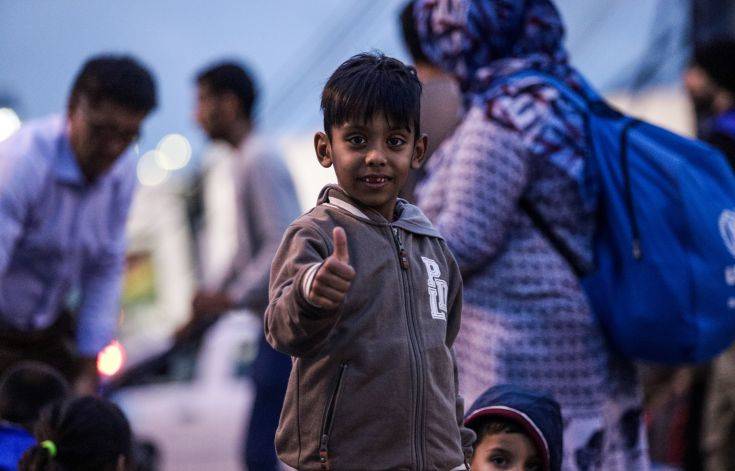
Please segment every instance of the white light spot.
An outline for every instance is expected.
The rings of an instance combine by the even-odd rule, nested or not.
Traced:
[[[99,373],[107,377],[115,375],[121,369],[124,364],[126,356],[125,350],[121,344],[118,341],[114,340],[109,344],[98,354],[97,361],[97,369]]]
[[[192,150],[189,142],[187,138],[180,134],[168,134],[162,138],[157,147],[158,154],[156,154],[157,162],[160,167],[167,170],[177,170],[182,168],[187,165],[191,157]]]
[[[21,127],[21,121],[15,112],[15,111],[9,108],[0,108],[0,142],[8,138]]]
[[[140,183],[146,186],[155,186],[165,182],[168,178],[170,172],[166,169],[161,167],[157,162],[161,159],[158,155],[160,151],[154,150],[145,153],[139,160],[137,166],[137,176]]]

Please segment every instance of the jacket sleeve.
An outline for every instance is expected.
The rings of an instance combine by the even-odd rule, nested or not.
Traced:
[[[501,248],[505,241],[507,232],[517,211],[517,203],[527,184],[527,166],[526,155],[518,135],[490,121],[485,117],[468,114],[469,121],[463,124],[457,132],[457,146],[452,149],[454,163],[447,171],[443,185],[445,189],[443,207],[437,218],[433,221],[455,256],[463,274],[468,274],[487,264]]]
[[[253,210],[251,215],[240,215],[256,223],[257,236],[261,242],[257,251],[245,266],[233,266],[233,278],[226,288],[226,292],[237,306],[252,309],[262,309],[268,297],[269,269],[284,232],[290,223],[299,216],[300,210],[294,186],[290,174],[277,155],[257,156],[243,173],[243,178],[239,184],[242,188],[239,192],[241,196],[251,199],[247,204]]]
[[[329,255],[331,248],[327,238],[316,227],[293,225],[287,229],[273,262],[270,279],[270,302],[265,314],[264,327],[267,341],[278,351],[296,357],[306,357],[316,354],[325,344],[329,335],[339,319],[340,310],[328,311],[312,305],[307,301],[302,291],[303,278],[314,264],[322,263]]]
[[[473,451],[473,446],[476,436],[472,430],[464,426],[464,400],[459,391],[458,370],[454,351],[453,344],[459,332],[461,322],[462,300],[462,281],[460,271],[458,266],[451,254],[445,249],[447,258],[449,262],[451,270],[452,293],[449,299],[451,304],[448,305],[449,319],[448,317],[447,336],[446,343],[450,350],[453,365],[454,385],[456,393],[455,404],[457,423],[460,431],[462,447],[465,458],[467,462],[471,462]]]

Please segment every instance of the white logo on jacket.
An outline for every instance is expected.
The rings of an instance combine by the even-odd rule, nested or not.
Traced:
[[[432,319],[447,320],[448,285],[446,281],[439,278],[441,274],[439,266],[436,261],[426,257],[421,257],[425,265],[427,272],[427,281],[430,305]]]
[[[729,210],[724,210],[721,214],[719,220],[719,229],[726,246],[732,255],[735,257],[735,211]]]

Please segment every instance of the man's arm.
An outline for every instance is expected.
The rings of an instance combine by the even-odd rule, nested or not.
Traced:
[[[253,309],[262,306],[267,301],[270,267],[285,231],[289,224],[299,216],[300,210],[294,186],[289,172],[277,155],[268,156],[257,156],[248,166],[239,185],[243,187],[242,194],[251,199],[248,204],[253,210],[252,214],[243,215],[256,223],[257,234],[261,241],[260,247],[245,267],[234,267],[237,271],[233,273],[234,277],[227,286],[225,292],[235,306]]]
[[[82,300],[77,319],[77,331],[78,353],[84,357],[93,357],[113,339],[116,333],[120,310],[119,303],[122,276],[124,269],[126,245],[125,228],[133,195],[136,187],[136,181],[134,172],[118,183],[116,191],[114,211],[110,225],[115,233],[112,242],[103,253],[91,260],[84,260],[81,277]]]
[[[42,178],[40,172],[31,159],[24,158],[23,143],[17,143],[16,139],[10,138],[0,145],[0,277],[4,274],[10,262],[17,242],[22,235],[24,222],[30,207],[30,199],[31,195],[37,194]]]

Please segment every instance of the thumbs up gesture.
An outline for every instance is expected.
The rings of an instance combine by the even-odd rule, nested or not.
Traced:
[[[349,257],[346,233],[341,227],[334,227],[333,232],[333,239],[334,251],[321,265],[313,279],[307,298],[309,302],[324,309],[331,310],[338,308],[342,302],[355,276],[355,271],[349,263]]]

